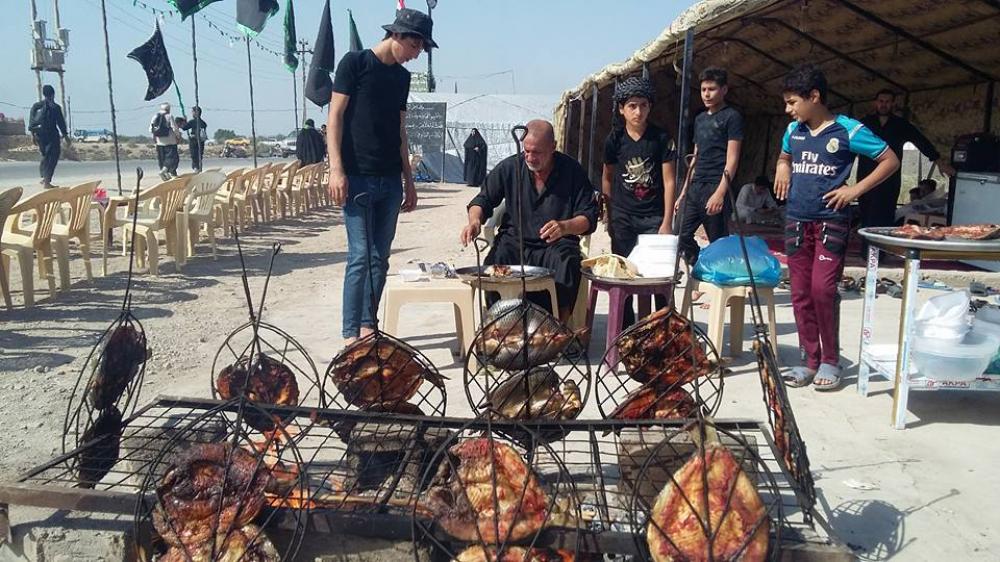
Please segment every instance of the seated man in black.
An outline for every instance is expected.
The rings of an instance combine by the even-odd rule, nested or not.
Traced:
[[[524,154],[511,156],[500,162],[488,175],[480,192],[468,205],[468,221],[461,234],[462,245],[467,245],[478,236],[485,218],[492,216],[495,207],[505,200],[507,204],[492,249],[484,261],[488,264],[516,264],[520,262],[518,243],[518,203],[523,214],[524,264],[544,267],[554,270],[560,320],[566,321],[572,312],[581,280],[579,236],[593,232],[597,222],[593,187],[582,167],[572,158],[557,151],[553,127],[548,121],[536,120],[527,124],[528,132],[523,143]],[[520,174],[520,186],[515,180]]]

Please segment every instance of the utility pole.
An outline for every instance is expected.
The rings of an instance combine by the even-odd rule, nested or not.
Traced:
[[[33,44],[38,42],[40,39],[39,31],[37,27],[38,15],[35,0],[30,0],[31,16],[31,29]],[[37,100],[42,100],[42,90],[41,69],[40,64],[36,64],[34,69],[35,71],[37,87]],[[33,45],[33,53],[40,53],[44,50],[36,45]]]
[[[436,91],[436,84],[433,72],[432,57],[433,53],[433,49],[427,49],[428,69],[428,91],[432,93]],[[433,9],[437,6],[437,0],[426,0],[428,11],[428,17],[432,18]]]
[[[307,116],[307,100],[306,96],[307,68],[308,65],[306,61],[305,55],[314,53],[309,47],[308,42],[304,39],[299,39],[299,45],[300,49],[297,52],[300,58],[300,63],[302,70],[302,120],[303,126]]]
[[[55,32],[60,38],[59,42],[61,43],[61,24],[59,8],[59,0],[53,0],[54,15],[55,23]],[[64,72],[63,67],[61,64],[58,73],[59,77],[61,101],[63,107],[66,107],[66,97],[64,79]]]

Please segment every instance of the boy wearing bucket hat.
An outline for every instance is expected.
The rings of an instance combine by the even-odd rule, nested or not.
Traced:
[[[383,287],[399,211],[410,212],[416,207],[417,197],[410,167],[405,126],[406,107],[411,74],[401,65],[438,46],[432,37],[433,24],[430,17],[416,10],[400,9],[393,23],[383,26],[385,33],[383,40],[370,49],[347,53],[339,63],[335,74],[328,116],[327,144],[330,170],[329,187],[334,203],[343,207],[348,241],[348,254],[343,293],[343,313],[342,336],[347,344],[373,331],[375,324],[372,309],[377,306]],[[370,247],[372,275],[375,287],[369,287],[368,260],[367,254]],[[355,198],[364,193],[368,196],[357,203]]]
[[[668,132],[649,122],[649,116],[655,95],[650,79],[642,77],[630,77],[618,83],[615,89],[615,103],[624,123],[611,131],[605,141],[602,192],[609,201],[611,246],[613,253],[627,257],[636,246],[639,234],[671,234],[675,187],[674,174],[675,144]],[[635,322],[630,298],[625,307],[623,322],[626,327]],[[656,303],[658,308],[666,305],[666,298],[657,294]]]

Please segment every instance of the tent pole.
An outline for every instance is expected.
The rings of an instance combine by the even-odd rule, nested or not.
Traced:
[[[683,55],[679,119],[677,132],[678,142],[677,157],[678,161],[675,167],[675,181],[678,186],[683,185],[687,170],[686,156],[688,152],[690,113],[690,96],[694,38],[694,31],[692,27],[686,31],[683,49]]]
[[[112,127],[115,152],[115,159],[116,175],[118,195],[122,197],[121,172],[120,165],[119,144],[116,119],[116,113],[113,92],[111,62],[108,31],[107,21],[106,0],[101,0],[102,17],[106,62],[106,66],[108,78],[108,89],[111,113]],[[107,239],[103,243],[107,244]]]
[[[298,101],[297,84],[297,77],[294,71],[292,73],[293,95],[294,110],[295,126],[295,130],[299,129],[300,125],[299,124]]]
[[[587,165],[587,174],[592,183],[594,182],[593,172],[594,148],[594,142],[596,133],[598,109],[599,88],[596,84],[592,84],[592,99],[591,120],[589,130]]]
[[[581,164],[583,160],[584,144],[584,130],[586,115],[586,107],[584,98],[582,96],[579,100],[580,108],[580,117],[578,125],[578,132],[577,161]]]
[[[562,146],[560,148],[563,153],[568,153],[569,147],[569,137],[573,112],[573,103],[571,99],[566,105],[566,111],[565,120],[563,124]]]
[[[248,66],[249,92],[250,99],[251,121],[252,144],[253,156],[253,165],[255,169],[258,166],[257,161],[257,141],[255,127],[255,117],[254,94],[250,43],[250,37],[245,38]]]

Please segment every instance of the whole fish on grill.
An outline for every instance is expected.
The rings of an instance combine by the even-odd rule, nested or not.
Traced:
[[[260,512],[265,502],[265,491],[271,477],[270,471],[249,452],[230,443],[197,443],[181,453],[156,488],[156,504],[153,511],[153,523],[157,532],[167,545],[174,547],[196,548],[211,540],[214,536],[226,534],[249,525]]]
[[[216,535],[214,549],[211,540],[195,547],[172,546],[163,557],[159,558],[157,562],[279,562],[281,557],[275,547],[261,529],[255,525],[250,524],[228,533]]]
[[[487,403],[488,409],[510,419],[571,419],[576,417],[582,409],[580,389],[575,382],[567,379],[560,384],[560,378],[554,370],[547,368],[539,368],[526,373],[515,375],[490,393]]]
[[[736,562],[757,562],[765,560],[768,551],[769,535],[769,519],[762,500],[753,482],[730,451],[716,441],[705,445],[703,454],[700,450],[679,469],[658,496],[651,511],[647,531],[647,543],[654,562],[692,562],[699,561]]]
[[[548,499],[537,478],[518,452],[507,444],[484,438],[471,438],[463,441],[449,448],[449,458],[442,461],[426,495],[426,506],[433,512],[435,521],[448,534],[457,540],[489,544],[526,539],[539,532],[547,520]]]
[[[392,404],[406,402],[415,395],[425,379],[443,390],[445,378],[432,369],[425,367],[416,354],[391,338],[378,334],[358,340],[346,348],[334,359],[330,370],[334,383],[348,402],[355,406],[364,407],[379,404]]]
[[[228,400],[238,396],[246,396],[249,400],[265,405],[296,406],[299,398],[299,389],[294,372],[286,365],[260,352],[255,363],[251,369],[249,358],[245,357],[239,359],[235,364],[227,366],[220,371],[215,382],[216,389],[222,399]],[[260,431],[272,431],[280,421],[276,416],[262,414],[253,408],[245,412],[245,419],[250,426]]]
[[[586,333],[585,329],[576,334],[565,327],[556,318],[540,307],[521,299],[508,299],[496,302],[488,311],[484,320],[485,326],[477,336],[474,342],[474,347],[479,357],[495,367],[507,370],[525,370],[550,361],[558,356],[570,343],[575,335],[582,336]]]
[[[652,387],[643,387],[638,390],[629,394],[623,402],[609,415],[610,419],[630,420],[639,419],[681,419],[693,416],[698,408],[697,402],[688,392],[681,388],[675,388],[662,391]]]
[[[99,439],[97,443],[85,447],[78,457],[77,474],[77,487],[84,488],[94,488],[98,482],[102,479],[119,460],[121,438],[123,433],[123,417],[120,411],[113,406],[100,412],[96,420],[83,434],[80,443],[84,445]]]
[[[88,397],[95,410],[103,410],[115,405],[129,384],[134,379],[143,363],[147,360],[147,344],[145,335],[130,324],[123,323],[114,328],[101,352],[96,371],[88,389]]]
[[[619,357],[629,376],[640,382],[661,385],[673,385],[690,382],[701,376],[707,375],[716,367],[694,335],[690,321],[671,309],[662,309],[647,317],[621,335],[617,341]]]
[[[517,546],[508,546],[500,553],[496,547],[491,546],[487,548],[480,545],[476,545],[467,548],[457,555],[452,562],[573,562],[576,557],[569,551],[563,550],[555,551],[547,549],[533,548],[528,548]]]

